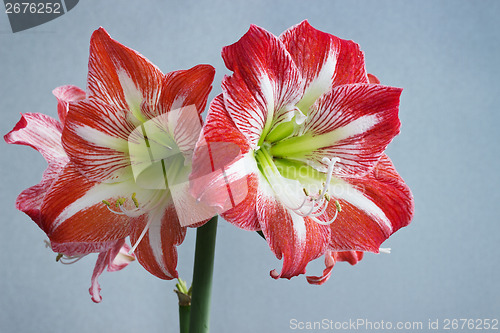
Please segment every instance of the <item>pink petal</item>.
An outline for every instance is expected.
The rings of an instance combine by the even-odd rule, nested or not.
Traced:
[[[160,209],[150,212],[134,224],[131,236],[131,243],[135,245],[144,230],[149,222],[149,227],[145,235],[140,242],[135,252],[136,257],[143,267],[152,274],[162,279],[170,280],[179,277],[176,269],[177,263],[177,253],[176,246],[180,245],[185,238],[186,228],[181,227],[174,206],[171,202],[165,209]]]
[[[297,275],[305,273],[307,264],[320,256],[325,252],[330,234],[328,226],[318,224],[309,218],[304,218],[289,212],[285,207],[274,198],[269,190],[264,190],[260,186],[256,201],[258,218],[265,236],[271,249],[275,254],[278,259],[283,258],[283,267],[280,274],[276,270],[270,271],[273,278],[290,278]]]
[[[61,122],[64,126],[66,116],[68,112],[69,108],[69,102],[76,102],[82,100],[86,98],[86,92],[77,87],[70,85],[65,86],[61,86],[56,88],[52,91],[53,95],[57,98],[58,102],[57,111],[58,109],[58,115]]]
[[[48,162],[48,166],[44,173],[40,183],[25,190],[16,198],[16,208],[30,216],[40,227],[40,208],[44,197],[47,191],[58,174],[69,160],[64,151],[61,144],[61,124],[53,118],[40,114],[24,114],[11,132],[4,136],[6,142],[12,144],[28,145],[39,151]]]
[[[307,276],[306,278],[309,283],[316,285],[320,285],[326,282],[330,278],[332,270],[334,266],[337,261],[346,261],[353,265],[354,265],[361,260],[363,256],[363,252],[359,251],[344,251],[340,252],[328,251],[325,254],[325,268],[321,276]]]
[[[380,246],[389,236],[400,228],[409,224],[413,215],[414,208],[413,197],[408,187],[397,173],[387,156],[383,155],[376,167],[363,177],[344,179],[350,183],[349,187],[338,186],[330,193],[333,197],[338,198],[342,209],[337,218],[331,225],[331,239],[330,246],[338,251],[345,250],[370,251],[378,253]],[[329,206],[328,214],[333,215],[335,209],[333,204]]]
[[[12,131],[11,131],[4,136],[4,139],[7,143],[12,144],[26,145],[31,147],[40,152],[48,163],[57,161],[68,160],[61,144],[62,125],[56,120],[43,114],[37,113],[27,113],[25,114],[21,114],[21,118]]]
[[[228,69],[232,70],[234,74],[223,79],[222,86],[225,105],[235,124],[248,139],[253,146],[257,145],[260,137],[265,135],[283,121],[288,121],[293,117],[296,102],[300,99],[303,89],[302,81],[296,67],[281,41],[273,35],[261,28],[252,25],[247,33],[236,43],[223,48],[222,56]]]
[[[104,104],[93,98],[70,104],[70,112],[67,117],[62,139],[65,150],[73,163],[89,180],[104,182],[113,182],[126,180],[132,176],[128,154],[128,142],[129,136],[136,127],[126,116],[126,112],[111,105]]]
[[[358,176],[365,174],[375,165],[387,146],[399,132],[400,122],[398,117],[399,99],[402,90],[398,88],[367,84],[337,86],[329,93],[316,102],[311,109],[310,115],[304,124],[304,129],[299,135],[311,135],[310,143],[307,147],[310,152],[300,153],[294,156],[293,147],[288,152],[292,158],[305,162],[315,167],[323,167],[326,171],[327,167],[323,161],[324,158],[341,158],[335,165],[335,174]]]
[[[131,190],[126,183],[115,184],[111,185],[92,182],[86,179],[72,164],[68,164],[51,187],[44,199],[41,209],[41,221],[42,227],[51,241],[53,250],[69,255],[86,253],[100,250],[104,247],[109,246],[109,242],[127,237],[130,232],[130,224],[132,219],[128,216],[115,214],[109,211],[103,200],[113,203],[119,198],[132,196]]]
[[[106,104],[116,105],[120,110],[129,110],[139,105],[144,100],[150,105],[157,105],[161,84],[162,86],[163,75],[159,69],[137,52],[127,47],[112,39],[109,35],[103,28],[100,28],[93,33],[90,42],[90,49],[88,83],[88,93],[90,98],[95,98]]]
[[[328,250],[325,254],[325,266],[326,266],[321,276],[307,276],[306,278],[308,282],[309,283],[315,285],[320,285],[324,283],[330,278],[332,270],[336,262],[335,252],[329,251]]]
[[[108,250],[99,254],[93,273],[91,281],[91,287],[89,288],[89,292],[92,298],[95,303],[99,303],[102,299],[100,293],[101,289],[98,281],[98,277],[103,273],[106,268],[109,272],[116,271],[120,270],[126,267],[131,261],[135,260],[133,255],[123,254],[131,248],[126,244],[124,239],[121,239],[114,242],[112,247]],[[121,258],[126,256],[127,260],[124,260]],[[115,262],[117,261],[121,262],[117,265]]]
[[[306,20],[283,33],[280,37],[281,40],[292,57],[306,83],[304,95],[305,100],[299,102],[299,106],[305,113],[318,97],[319,97],[330,90],[334,86],[345,84],[358,83],[368,83],[367,76],[365,69],[364,56],[358,45],[351,41],[344,40],[330,34],[322,32],[312,27]]]

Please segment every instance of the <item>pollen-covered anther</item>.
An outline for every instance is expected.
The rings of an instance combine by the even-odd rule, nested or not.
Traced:
[[[111,204],[106,200],[102,200],[103,204],[108,208],[108,210],[115,214],[120,215],[125,215],[131,217],[136,217],[144,213],[139,207],[139,203],[136,197],[136,193],[134,192],[131,197],[131,200],[135,208],[130,210],[126,208],[125,209],[125,204],[127,200],[127,199],[123,197],[119,197],[115,202],[115,207],[119,209],[121,211],[117,211],[111,208]]]

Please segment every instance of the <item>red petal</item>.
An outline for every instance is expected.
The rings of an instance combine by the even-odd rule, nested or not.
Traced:
[[[280,37],[296,64],[302,76],[306,81],[306,89],[316,83],[320,85],[323,93],[328,91],[330,87],[344,84],[359,83],[368,83],[367,74],[365,69],[364,56],[358,45],[352,41],[344,40],[330,34],[322,32],[312,27],[307,21],[303,22],[291,28],[282,34]]]
[[[160,278],[168,280],[179,277],[176,269],[177,263],[177,253],[176,246],[180,245],[185,238],[186,229],[180,226],[176,213],[174,205],[170,204],[165,210],[159,210],[151,212],[142,218],[139,222],[134,224],[131,240],[132,244],[136,243],[147,224],[150,218],[151,222],[147,232],[140,242],[135,252],[138,260],[144,268],[154,275]]]
[[[247,33],[236,43],[223,48],[222,55],[227,67],[235,73],[231,76],[224,78],[222,83],[225,105],[235,124],[253,145],[257,145],[265,126],[268,133],[282,121],[290,120],[293,116],[293,110],[303,91],[303,83],[293,61],[281,42],[273,35],[261,28],[252,25]]]
[[[374,169],[368,174],[360,178],[345,178],[356,190],[357,196],[341,187],[330,194],[339,198],[342,209],[337,218],[331,225],[331,248],[339,250],[352,250],[378,252],[380,246],[389,236],[400,228],[409,224],[412,218],[414,207],[412,195],[408,187],[397,173],[388,157],[383,155]],[[330,205],[328,213],[333,215],[334,205]]]
[[[52,242],[52,247],[54,251],[62,252],[68,255],[79,254],[100,250],[104,247],[103,243],[107,243],[127,237],[130,232],[129,226],[131,221],[130,217],[110,212],[102,200],[113,202],[120,197],[130,197],[132,194],[125,183],[109,185],[92,182],[80,174],[72,164],[68,164],[53,184],[44,199],[41,209],[41,219],[42,227]]]
[[[283,258],[283,267],[281,273],[277,273],[276,270],[270,271],[273,278],[290,278],[297,275],[305,273],[307,264],[312,260],[316,259],[324,253],[329,239],[329,230],[328,226],[321,225],[308,218],[304,218],[292,213],[292,214],[270,195],[265,194],[260,187],[256,200],[258,218],[265,236],[271,249],[275,254],[278,259]]]
[[[310,115],[304,125],[304,132],[313,136],[311,141],[315,141],[318,146],[323,146],[310,153],[305,153],[301,159],[310,164],[324,164],[321,160],[325,157],[330,158],[337,157],[341,159],[336,165],[336,173],[346,175],[359,176],[369,171],[375,165],[387,146],[399,132],[400,122],[398,117],[399,99],[402,89],[378,85],[364,84],[357,85],[347,85],[336,87],[328,94],[321,98],[312,108]]]
[[[366,75],[368,75],[368,79],[370,84],[380,84],[380,80],[374,75],[369,73]]]
[[[68,112],[69,108],[69,102],[76,102],[85,99],[86,95],[85,91],[84,91],[79,88],[75,86],[69,85],[61,86],[57,88],[52,91],[53,95],[57,98],[58,102],[57,111],[58,109],[58,115],[61,122],[64,126],[66,116]]]
[[[104,104],[94,99],[88,99],[80,102],[70,104],[70,112],[67,117],[62,139],[65,150],[73,163],[85,176],[94,181],[111,182],[129,179],[132,175],[128,153],[128,137],[136,127],[132,122],[126,119],[125,111],[120,110],[113,106]]]
[[[162,84],[163,75],[158,68],[137,52],[127,47],[112,39],[109,35],[103,28],[100,28],[93,33],[90,42],[90,49],[88,83],[88,91],[89,97],[96,98],[106,104],[114,105],[123,110],[130,110],[130,103],[140,103],[144,100],[150,105],[156,105],[159,97],[160,88]]]
[[[203,112],[206,106],[208,95],[212,87],[212,83],[215,73],[214,67],[208,65],[198,65],[190,69],[175,71],[165,75],[162,84],[162,88],[158,108],[146,117],[152,119],[171,110],[179,109],[183,107],[194,105],[199,115]]]

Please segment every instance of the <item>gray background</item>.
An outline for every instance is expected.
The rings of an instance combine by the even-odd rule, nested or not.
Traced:
[[[108,1],[85,0],[65,15],[38,27],[13,35],[4,12],[0,14],[0,133],[6,134],[18,120],[20,112],[40,112],[56,116],[56,101],[50,91],[59,85],[72,84],[85,87],[90,34],[100,26],[105,27],[113,38],[139,51],[165,72],[188,68],[200,63],[211,63],[217,70],[212,97],[220,92],[220,80],[227,72],[219,55],[222,46],[236,42],[253,22],[277,35],[287,28],[307,18],[314,27],[360,44],[366,55],[367,68],[386,84],[404,88],[401,103],[402,132],[389,147],[388,153],[415,195],[416,213],[412,225],[397,233],[383,245],[393,250],[391,255],[368,254],[356,267],[341,262],[335,268],[331,279],[321,287],[307,285],[304,277],[276,281],[269,277],[269,270],[282,267],[260,237],[221,221],[218,228],[212,310],[212,332],[290,332],[290,319],[302,321],[365,319],[373,321],[423,321],[450,318],[500,318],[499,219],[499,101],[500,2],[496,1],[183,1]],[[1,156],[0,291],[0,332],[178,332],[176,297],[172,292],[175,282],[160,280],[148,274],[136,263],[119,273],[105,273],[101,278],[103,302],[97,305],[92,303],[87,292],[96,255],[88,256],[75,265],[65,266],[55,263],[55,254],[44,248],[45,235],[23,214],[14,209],[14,199],[20,191],[38,182],[45,167],[44,159],[31,148],[0,144]],[[184,279],[191,280],[194,239],[193,229],[179,251],[179,272]],[[319,274],[323,267],[321,259],[308,266],[308,273]]]

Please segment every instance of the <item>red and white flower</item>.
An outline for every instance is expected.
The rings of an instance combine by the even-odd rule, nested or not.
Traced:
[[[4,136],[5,141],[10,144],[17,144],[30,146],[40,152],[47,162],[48,166],[42,177],[41,182],[21,192],[16,201],[16,208],[22,211],[31,217],[33,221],[45,231],[44,225],[41,221],[41,206],[50,187],[60,173],[68,163],[69,159],[64,150],[61,141],[62,130],[67,113],[69,103],[85,99],[85,92],[74,86],[63,86],[52,90],[58,101],[58,111],[59,121],[51,117],[38,113],[30,113],[22,114],[21,118],[12,131]],[[98,257],[92,278],[92,284],[90,291],[93,300],[98,303],[101,299],[100,289],[97,279],[107,266],[109,271],[116,271],[122,269],[135,259],[134,254],[129,255],[122,253],[130,248],[122,238],[108,249],[104,248]],[[74,263],[87,253],[81,253],[75,257],[65,253],[59,253],[57,260],[63,263]]]
[[[117,270],[113,264],[126,237],[130,237],[133,246],[129,254],[134,253],[140,263],[151,273],[162,279],[177,278],[177,246],[183,242],[187,225],[200,225],[213,215],[212,210],[201,203],[197,203],[188,192],[188,176],[191,170],[191,156],[201,129],[201,113],[205,108],[214,75],[213,66],[199,65],[187,70],[180,70],[165,74],[140,54],[112,39],[102,27],[91,36],[87,91],[83,96],[79,90],[59,92],[58,98],[68,103],[59,106],[59,113],[64,126],[51,131],[37,146],[42,153],[56,141],[63,143],[48,154],[58,161],[65,160],[52,168],[49,159],[49,169],[58,168],[57,178],[47,175],[38,187],[43,187],[43,198],[29,193],[38,200],[36,207],[30,203],[27,194],[18,200],[18,206],[24,211],[31,209],[28,214],[38,216],[36,221],[49,237],[53,250],[72,257],[94,252],[101,253],[94,274],[96,278],[108,265],[108,270]],[[99,300],[98,285],[94,279],[90,290],[94,300]],[[79,97],[72,99],[64,93]]]
[[[323,283],[329,276],[336,259],[355,263],[362,257],[360,252],[335,253],[345,251],[369,251],[378,253],[380,245],[393,233],[410,222],[413,212],[413,200],[409,189],[397,173],[384,151],[399,130],[398,108],[401,89],[376,84],[378,80],[366,72],[363,54],[357,44],[317,30],[305,21],[277,37],[254,25],[238,42],[223,49],[222,56],[227,67],[234,73],[224,78],[222,84],[223,92],[212,101],[202,135],[195,151],[191,190],[198,199],[219,208],[226,220],[244,229],[262,231],[271,249],[283,263],[282,272],[270,271],[273,278],[288,278],[305,273],[306,265],[312,260],[326,253],[326,268],[321,277],[308,277],[311,283]],[[231,195],[219,195],[229,191]]]

